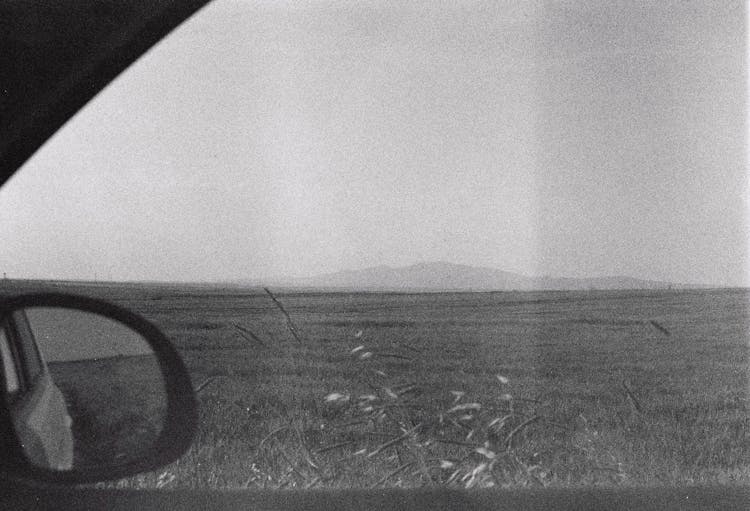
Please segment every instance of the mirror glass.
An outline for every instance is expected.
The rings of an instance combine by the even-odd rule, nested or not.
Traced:
[[[13,312],[5,318],[0,333],[0,353],[4,377],[4,389],[8,397],[14,425],[25,454],[33,465],[54,470],[86,469],[124,464],[142,457],[154,446],[166,418],[167,401],[164,380],[156,356],[145,339],[125,325],[106,317],[85,311],[55,307],[31,307]]]

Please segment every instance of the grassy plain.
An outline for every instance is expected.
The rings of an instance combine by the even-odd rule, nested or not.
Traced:
[[[293,338],[282,313],[263,290],[204,286],[4,283],[3,292],[42,287],[103,297],[140,313],[159,326],[176,345],[190,370],[200,403],[200,426],[193,446],[182,459],[158,471],[115,483],[125,487],[272,488],[414,486],[433,485],[523,487],[639,486],[701,484],[750,484],[749,294],[747,290],[697,290],[418,294],[274,292],[302,334],[302,343]]]

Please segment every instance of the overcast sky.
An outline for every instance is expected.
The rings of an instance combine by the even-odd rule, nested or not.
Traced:
[[[742,2],[571,2],[266,2],[219,0],[196,15],[122,75],[41,149],[0,192],[0,270],[12,277],[131,279],[201,281],[315,274],[380,265],[399,266],[421,261],[443,261],[491,267],[533,275],[578,276],[627,275],[643,278],[722,285],[748,285],[748,203],[745,40],[746,16]]]

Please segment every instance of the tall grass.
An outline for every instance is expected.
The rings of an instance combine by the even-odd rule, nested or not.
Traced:
[[[370,351],[364,343],[350,350],[349,364],[358,365],[356,386],[328,394],[325,399],[328,414],[335,419],[343,441],[330,444],[320,450],[340,450],[346,456],[334,461],[345,465],[346,471],[373,472],[380,476],[370,486],[389,484],[398,486],[430,484],[471,487],[490,487],[502,483],[500,474],[509,464],[520,463],[516,454],[518,444],[522,443],[540,417],[533,408],[534,400],[517,400],[507,392],[508,377],[496,374],[496,381],[479,396],[472,396],[459,389],[449,391],[442,402],[437,400],[430,401],[422,380],[393,380],[378,362],[384,358],[397,358],[412,366],[402,372],[411,375],[419,374],[414,365],[423,357],[429,357],[430,353]],[[367,467],[376,465],[383,466],[375,471]],[[534,477],[533,470],[527,470],[527,476]],[[356,335],[359,341],[363,334],[360,330]]]
[[[165,331],[178,347],[199,390],[200,426],[193,446],[178,462],[151,473],[111,484],[122,487],[303,488],[415,487],[424,485],[526,487],[636,486],[703,484],[750,484],[749,327],[748,292],[728,290],[570,293],[475,293],[432,295],[338,294],[276,294],[301,334],[299,343],[289,332],[287,319],[262,290],[119,287],[110,290],[100,287],[77,292],[100,295],[143,313]]]

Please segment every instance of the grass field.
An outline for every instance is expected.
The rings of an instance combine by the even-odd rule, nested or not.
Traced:
[[[42,287],[103,297],[137,311],[159,326],[175,343],[189,368],[200,402],[200,427],[192,448],[176,464],[114,484],[126,487],[295,488],[447,485],[465,487],[550,487],[672,485],[713,483],[750,485],[749,342],[748,290],[695,290],[413,294],[274,292],[296,326],[302,340],[295,340],[279,307],[262,290],[200,286],[41,284],[8,281],[3,284],[3,293]]]

